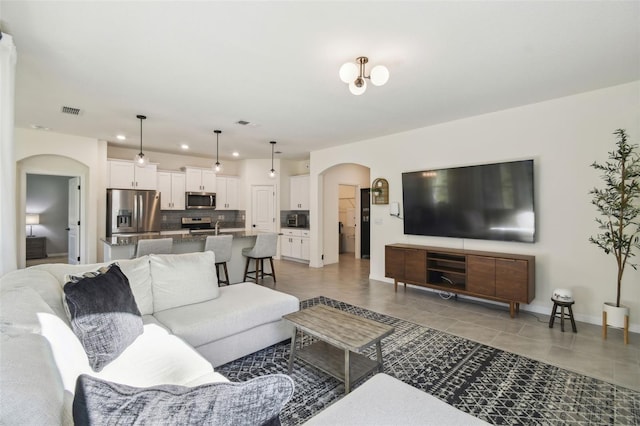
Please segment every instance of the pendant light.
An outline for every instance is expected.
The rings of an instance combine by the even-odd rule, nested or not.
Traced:
[[[215,171],[219,173],[221,169],[221,165],[219,161],[219,135],[221,134],[221,130],[213,130],[216,135],[216,156]]]
[[[269,172],[269,177],[271,178],[275,178],[276,174],[276,172],[274,168],[274,149],[276,142],[277,141],[270,141],[271,147],[271,168]]]
[[[143,115],[138,115],[136,116],[140,121],[140,151],[135,157],[135,161],[137,166],[141,167],[145,167],[148,162],[148,158],[144,155],[142,147],[142,123],[147,117]]]

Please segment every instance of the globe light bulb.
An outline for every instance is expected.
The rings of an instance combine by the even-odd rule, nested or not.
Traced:
[[[215,170],[216,172],[220,172],[221,168],[221,166],[219,162],[216,162],[215,165]]]
[[[340,67],[339,73],[340,79],[345,83],[350,83],[354,81],[357,77],[359,72],[358,67],[355,63],[351,62],[347,62]]]
[[[269,177],[271,178],[275,178],[276,174],[275,170],[273,169],[272,168],[269,172]]]
[[[385,85],[389,78],[389,72],[386,67],[381,65],[377,65],[371,70],[370,77],[372,83],[376,86],[380,86]]]
[[[349,89],[352,94],[358,96],[362,94],[366,91],[366,81],[362,80],[361,81],[362,83],[360,87],[357,86],[355,81],[350,83],[349,85]]]
[[[135,156],[135,164],[140,167],[144,167],[146,164],[148,160],[142,152],[141,152]]]

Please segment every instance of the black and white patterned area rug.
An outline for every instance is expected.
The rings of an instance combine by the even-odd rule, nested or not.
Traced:
[[[382,342],[384,372],[430,394],[464,411],[493,424],[524,425],[640,425],[640,392],[631,390],[439,331],[328,298],[319,297],[301,302],[301,309],[320,303],[394,326],[396,331]],[[297,360],[292,373],[296,388],[294,396],[281,413],[282,425],[294,425],[302,423],[343,396],[345,388],[341,382]],[[244,381],[261,375],[286,372],[291,345],[287,340],[217,368],[217,371],[233,381]],[[365,354],[375,359],[375,344]],[[303,339],[304,344],[310,344],[310,339]]]

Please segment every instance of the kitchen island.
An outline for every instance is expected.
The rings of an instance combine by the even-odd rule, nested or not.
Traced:
[[[173,238],[173,253],[177,254],[203,251],[207,236],[213,234],[195,234],[183,233],[181,234],[157,235],[123,236],[116,236],[101,238],[101,240],[104,244],[104,262],[108,262],[120,259],[130,259],[134,257],[138,240],[147,239]],[[242,248],[253,247],[256,237],[260,232],[252,231],[243,231],[225,232],[223,229],[218,235],[233,235],[232,252],[231,260],[227,264],[230,277],[229,282],[234,283],[243,282],[245,264],[246,260],[242,255]]]

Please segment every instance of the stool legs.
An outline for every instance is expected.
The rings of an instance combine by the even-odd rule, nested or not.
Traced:
[[[572,310],[572,306],[570,305],[569,304],[568,309],[572,326],[572,331],[575,333],[577,333],[577,329]]]
[[[553,328],[554,322],[556,317],[558,306],[555,302],[553,306],[552,312],[549,323],[549,328]]]
[[[245,281],[249,278],[253,278],[257,284],[259,279],[264,279],[265,275],[268,276],[272,276],[275,284],[276,280],[275,271],[272,257],[268,258],[270,262],[271,269],[271,273],[265,273],[264,266],[264,260],[267,258],[253,258],[247,257],[244,276],[243,280]],[[249,266],[252,259],[255,260],[255,271],[249,271]],[[252,273],[256,272],[254,277],[250,277],[248,273]]]
[[[216,271],[218,278],[218,285],[223,284],[230,285],[229,276],[226,262],[222,262],[220,263],[216,263]],[[224,275],[225,279],[223,281],[221,278],[220,270],[220,266],[222,266],[224,271]]]
[[[572,331],[577,334],[577,329],[572,309],[573,302],[569,303],[559,303],[554,301],[554,305],[552,311],[549,323],[549,328],[553,328],[554,322],[557,316],[558,307],[560,307],[561,332],[564,332],[565,308],[565,306],[568,310],[568,315],[572,325]],[[603,330],[603,334],[607,332]]]

